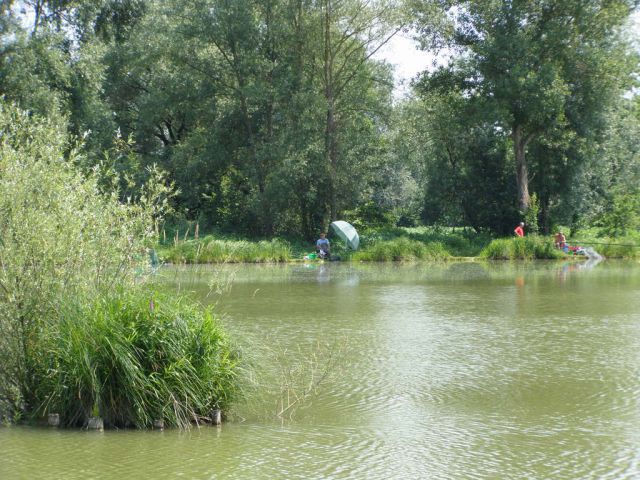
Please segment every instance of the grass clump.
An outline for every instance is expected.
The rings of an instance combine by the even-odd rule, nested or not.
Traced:
[[[565,256],[563,252],[555,248],[551,239],[535,236],[517,238],[495,239],[480,252],[480,257],[486,259],[493,259],[512,260],[519,259],[523,260],[536,259],[554,259],[561,258]]]
[[[236,393],[237,356],[211,312],[157,293],[153,298],[147,293],[139,291],[104,297],[89,305],[65,307],[60,312],[60,319],[46,333],[47,339],[37,365],[38,386],[36,396],[40,406],[36,414],[59,413],[64,426],[83,426],[90,416],[102,416],[107,427],[151,427],[155,419],[163,419],[166,425],[187,428],[191,422],[205,420],[214,409],[225,409]]]
[[[198,240],[190,240],[178,242],[172,246],[160,248],[160,256],[163,261],[171,263],[201,264],[208,263],[273,263],[290,261],[293,257],[292,250],[289,243],[279,239],[265,240],[255,242],[243,240],[230,240],[218,239],[211,236],[207,236]]]
[[[491,241],[491,237],[485,233],[478,233],[470,229],[447,227],[412,227],[410,228],[400,227],[364,231],[361,236],[361,243],[365,248],[367,244],[371,244],[381,241],[388,241],[400,238],[406,238],[426,244],[441,243],[450,255],[461,257],[470,257],[477,256],[482,249]]]
[[[425,243],[404,237],[400,237],[395,239],[378,241],[372,243],[366,246],[352,255],[351,259],[357,261],[377,261],[381,262],[396,261],[439,260],[450,258],[450,254],[441,242]]]

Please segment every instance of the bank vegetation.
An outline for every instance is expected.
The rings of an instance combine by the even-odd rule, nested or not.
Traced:
[[[2,101],[0,105],[0,298],[0,421],[38,421],[53,412],[59,415],[63,426],[86,426],[90,417],[101,417],[108,427],[150,427],[155,420],[162,420],[169,426],[187,427],[191,422],[209,418],[213,410],[226,408],[233,397],[238,356],[212,313],[187,302],[155,292],[146,285],[145,276],[149,271],[148,248],[154,241],[154,226],[161,215],[169,189],[162,176],[149,180],[138,197],[123,203],[111,179],[96,171],[80,171],[76,146],[67,136],[64,118],[45,118],[32,115]]]

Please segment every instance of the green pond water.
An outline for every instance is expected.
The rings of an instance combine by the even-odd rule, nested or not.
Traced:
[[[0,427],[0,479],[166,478],[237,479],[640,479],[640,264],[605,261],[598,264],[522,263],[419,265],[354,265],[346,264],[164,268],[161,281],[175,291],[190,292],[204,302],[213,304],[250,365],[245,374],[246,399],[237,404],[222,427],[203,427],[190,430],[85,432],[29,427]]]

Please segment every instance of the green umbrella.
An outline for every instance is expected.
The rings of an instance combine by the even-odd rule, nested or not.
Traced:
[[[357,250],[359,245],[359,236],[356,230],[352,225],[345,221],[335,221],[330,224],[336,234],[343,240],[344,240],[348,247],[354,250]]]

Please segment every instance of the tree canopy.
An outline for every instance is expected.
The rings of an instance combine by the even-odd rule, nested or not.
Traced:
[[[177,194],[173,199],[176,222],[199,222],[202,228],[255,236],[283,235],[310,238],[339,216],[367,225],[462,225],[504,234],[527,213],[546,231],[558,223],[578,225],[603,223],[601,216],[622,209],[635,218],[638,155],[632,137],[638,126],[637,99],[631,92],[638,79],[638,52],[628,20],[639,4],[634,0],[458,0],[188,0],[2,1],[0,29],[0,96],[37,116],[63,118],[69,134],[84,141],[77,168],[118,171],[128,183],[120,188],[122,201],[144,182],[154,164],[176,184]],[[402,29],[412,32],[426,49],[448,49],[452,61],[423,73],[414,83],[414,92],[405,99],[393,98],[393,69],[376,54]]]

